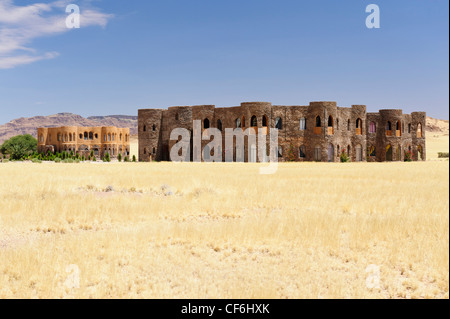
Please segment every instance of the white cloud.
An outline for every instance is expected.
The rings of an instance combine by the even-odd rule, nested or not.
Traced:
[[[52,52],[40,53],[30,46],[33,40],[41,37],[61,34],[70,31],[66,26],[65,22],[68,15],[65,11],[66,6],[75,1],[63,0],[56,1],[49,3],[40,3],[24,6],[15,6],[13,0],[0,0],[0,69],[6,69],[47,59],[52,59],[60,55],[56,52]],[[103,13],[94,8],[90,7],[84,10],[82,5],[80,7],[81,14],[80,17],[81,27],[98,26],[105,27],[107,23],[114,15]]]

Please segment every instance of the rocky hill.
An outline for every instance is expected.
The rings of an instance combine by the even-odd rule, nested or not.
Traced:
[[[79,115],[68,113],[58,113],[58,114],[47,116],[38,116],[27,118],[21,118],[13,120],[6,124],[0,126],[0,145],[4,141],[16,135],[29,134],[36,137],[38,127],[48,127],[71,126],[114,126],[122,128],[130,128],[130,134],[137,134],[137,116],[116,115],[106,116],[96,116],[85,118]]]

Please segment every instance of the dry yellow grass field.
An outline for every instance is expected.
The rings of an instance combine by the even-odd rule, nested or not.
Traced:
[[[434,161],[409,163],[373,163],[329,164],[325,163],[281,164],[276,175],[258,175],[258,164],[126,163],[48,164],[0,163],[0,204],[0,298],[340,298],[449,298],[449,162]],[[110,184],[115,191],[103,192]]]

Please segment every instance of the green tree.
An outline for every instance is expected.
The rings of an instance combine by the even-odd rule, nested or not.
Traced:
[[[119,152],[118,157],[118,161],[121,162],[122,160],[122,156]]]
[[[37,139],[28,134],[26,135],[21,135],[13,137],[6,141],[1,145],[0,150],[3,154],[9,154],[11,159],[18,160],[24,157],[28,156],[37,150]]]
[[[137,156],[133,155],[132,160],[134,162],[136,162],[136,157]]]

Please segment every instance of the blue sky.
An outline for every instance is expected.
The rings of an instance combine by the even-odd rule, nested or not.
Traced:
[[[146,0],[36,1],[0,0],[0,124],[15,118],[69,112],[84,116],[120,114],[137,115],[138,108],[164,108],[176,105],[213,104],[217,106],[235,106],[244,101],[266,101],[281,105],[306,105],[311,101],[337,101],[339,105],[366,104],[369,112],[383,108],[401,108],[407,113],[424,110],[429,116],[449,119],[449,2],[445,0],[346,1],[326,0],[311,1],[289,0],[268,1],[264,0]],[[82,13],[81,28],[69,30],[60,27],[67,17],[65,6],[68,2],[78,4]],[[365,6],[376,3],[381,9],[381,29],[367,29]]]

